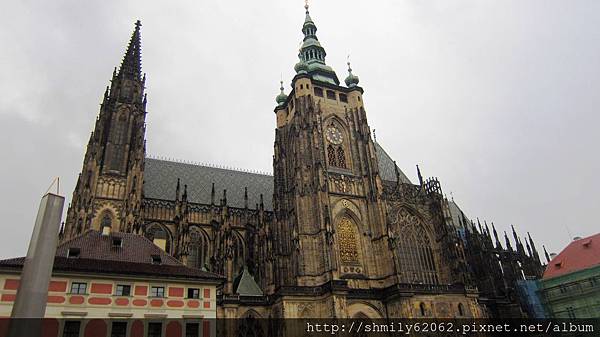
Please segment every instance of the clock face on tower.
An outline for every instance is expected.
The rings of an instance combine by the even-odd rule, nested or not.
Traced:
[[[332,126],[327,128],[326,133],[326,139],[331,143],[337,145],[341,144],[343,140],[341,132],[336,128],[336,127]]]

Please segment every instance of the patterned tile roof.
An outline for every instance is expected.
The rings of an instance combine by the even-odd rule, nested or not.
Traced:
[[[97,231],[90,230],[58,246],[53,267],[53,271],[128,275],[155,276],[201,280],[211,280],[220,281],[224,279],[219,275],[186,266],[163,251],[146,238],[132,233],[113,233],[109,236],[103,236]],[[0,260],[0,268],[21,269],[24,263],[25,257]],[[68,257],[69,249],[79,249],[79,257]],[[160,264],[151,263],[153,254],[160,257]],[[114,246],[113,239],[121,239],[121,246]]]
[[[273,182],[273,177],[269,175],[184,163],[150,158],[146,158],[144,173],[144,197],[156,199],[171,200],[175,199],[177,179],[181,179],[181,188],[183,194],[183,186],[187,184],[188,201],[204,204],[210,204],[212,184],[215,183],[215,203],[219,205],[219,200],[223,198],[223,190],[227,190],[227,201],[229,206],[244,208],[244,188],[248,187],[248,207],[253,208],[260,203],[260,194],[263,194],[265,210],[272,210]]]
[[[600,233],[588,237],[572,241],[564,250],[550,261],[543,275],[543,279],[551,278],[586,269],[600,265]]]
[[[377,153],[379,172],[381,179],[386,181],[397,182],[395,166],[396,166],[393,160],[381,146],[379,143],[375,142],[375,149]],[[411,184],[410,180],[407,177],[400,168],[398,168],[399,176],[401,182],[404,183]]]
[[[177,179],[180,179],[182,192],[183,186],[187,184],[188,200],[194,203],[210,204],[212,184],[215,183],[215,203],[218,204],[223,195],[223,190],[227,190],[227,202],[230,207],[244,208],[244,188],[248,187],[248,207],[253,208],[260,203],[260,193],[263,197],[265,210],[272,210],[273,203],[273,176],[264,174],[185,163],[152,158],[146,158],[144,173],[144,197],[154,199],[171,200],[175,199]],[[396,182],[395,164],[392,159],[379,144],[375,143],[379,166],[380,175],[383,180]],[[404,173],[398,168],[401,182],[411,183]]]

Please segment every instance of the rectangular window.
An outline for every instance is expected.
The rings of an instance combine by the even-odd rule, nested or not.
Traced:
[[[199,298],[199,289],[197,288],[188,288],[188,298],[197,299]]]
[[[159,323],[153,322],[148,324],[148,337],[162,337],[162,323]]]
[[[328,90],[327,91],[327,98],[329,99],[336,100],[336,95],[334,91]]]
[[[80,321],[65,321],[63,331],[63,337],[79,337],[80,327]]]
[[[130,296],[131,292],[131,287],[130,285],[126,285],[119,284],[116,288],[116,295],[119,296]]]
[[[323,89],[318,87],[314,87],[314,91],[315,95],[319,97],[323,97],[324,96],[323,93]]]
[[[573,318],[572,319],[576,318],[576,316],[575,311],[573,307],[567,307],[566,309],[568,313],[569,318]]]
[[[164,297],[164,287],[153,286],[152,288],[151,286],[151,297]]]
[[[127,331],[127,322],[113,322],[112,325],[111,333],[111,337],[126,337]]]
[[[113,238],[112,243],[113,247],[116,248],[122,247],[122,238]]]
[[[197,337],[201,336],[199,334],[199,323],[186,323],[186,329],[185,336],[188,337]]]
[[[71,285],[71,294],[86,294],[87,286],[87,284],[86,283],[78,282],[73,282]]]
[[[80,248],[69,248],[68,250],[67,257],[70,258],[78,258],[80,255]]]
[[[348,102],[348,99],[346,94],[344,94],[340,93],[339,96],[340,101],[346,103]]]

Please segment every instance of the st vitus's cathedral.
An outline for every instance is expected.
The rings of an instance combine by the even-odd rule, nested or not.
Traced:
[[[289,95],[284,94],[283,84],[274,109],[276,122],[273,163],[274,176],[146,157],[145,140],[146,96],[144,92],[145,77],[141,73],[140,21],[136,25],[120,68],[113,73],[111,84],[105,91],[98,117],[88,143],[82,168],[61,234],[63,242],[88,230],[111,226],[113,230],[143,235],[186,264],[225,275],[226,279],[219,298],[218,315],[222,317],[302,317],[306,318],[325,317],[519,317],[527,314],[517,294],[517,281],[540,276],[543,270],[537,250],[530,237],[523,243],[513,230],[514,249],[506,233],[504,247],[495,230],[468,220],[455,203],[444,198],[439,180],[433,178],[424,180],[418,171],[419,183],[412,183],[371,135],[358,77],[349,68],[344,87],[332,68],[325,64],[326,52],[317,39],[317,28],[307,8],[302,30],[304,37]]]

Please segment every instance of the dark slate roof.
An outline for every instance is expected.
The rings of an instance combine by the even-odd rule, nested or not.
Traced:
[[[244,188],[248,187],[248,206],[253,209],[260,201],[260,194],[263,194],[264,206],[266,210],[272,210],[273,187],[273,176],[269,175],[200,165],[152,158],[146,158],[144,173],[144,197],[153,199],[174,200],[176,191],[177,179],[181,180],[181,189],[183,194],[183,185],[187,185],[188,199],[192,203],[210,204],[212,184],[215,183],[215,203],[218,204],[223,195],[223,190],[227,189],[227,202],[230,207],[244,208]],[[396,182],[395,164],[391,158],[379,144],[375,143],[379,166],[380,175],[383,180]],[[411,183],[404,173],[398,168],[401,182],[406,183]]]
[[[378,160],[379,172],[381,179],[387,181],[397,182],[395,166],[396,166],[393,160],[387,153],[380,145],[379,143],[375,142],[375,149],[377,153]],[[402,170],[398,168],[399,176],[401,182],[404,183],[411,184],[410,180],[407,177],[402,171]]]
[[[455,227],[464,227],[466,224],[463,223],[463,221],[462,217],[465,216],[463,211],[460,208],[455,202],[454,200],[450,200],[448,204],[450,213],[453,223]]]
[[[266,210],[272,210],[273,182],[273,177],[268,175],[199,165],[148,158],[146,158],[144,173],[144,197],[156,199],[171,200],[175,199],[177,179],[181,179],[181,189],[183,194],[183,185],[187,184],[188,200],[195,203],[210,204],[212,184],[215,183],[215,203],[218,204],[223,195],[223,190],[227,189],[227,201],[229,206],[244,208],[244,188],[248,187],[248,207],[253,208],[260,203],[260,194],[263,193],[264,206]]]
[[[102,236],[99,232],[90,230],[77,237],[58,246],[53,268],[54,271],[128,275],[139,275],[146,276],[180,278],[196,280],[204,280],[223,281],[222,277],[216,274],[185,266],[180,262],[163,251],[146,238],[135,234],[127,233],[113,233],[109,236]],[[25,257],[0,260],[0,268],[21,269],[24,263]],[[68,251],[72,248],[80,248],[79,257],[68,258]],[[121,238],[122,242],[121,247],[113,247],[113,238]],[[161,259],[161,264],[152,264],[152,255],[158,255]]]

